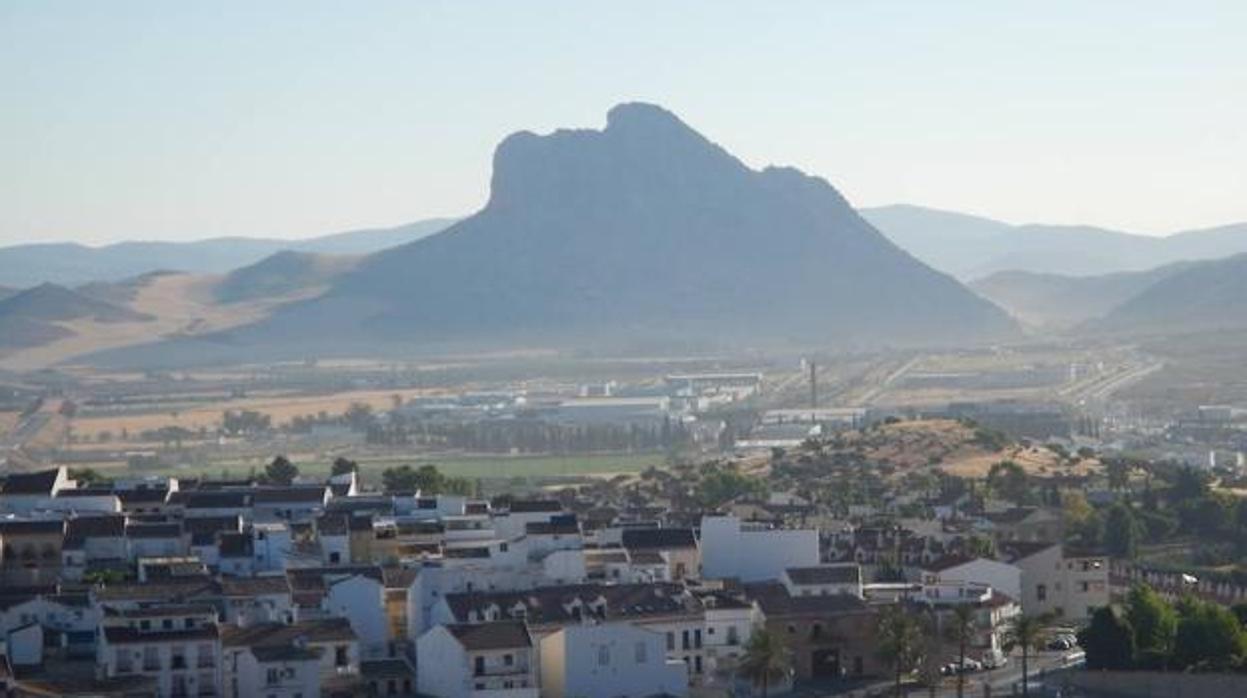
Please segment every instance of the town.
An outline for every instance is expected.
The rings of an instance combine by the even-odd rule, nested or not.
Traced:
[[[1125,668],[1112,632],[1112,605],[1186,603],[1167,640],[1149,648],[1148,662],[1182,666],[1231,666],[1245,655],[1247,632],[1228,608],[1247,601],[1247,585],[1228,578],[1200,578],[1143,562],[1140,551],[1151,545],[1173,552],[1176,524],[1205,526],[1207,540],[1244,524],[1207,515],[1208,481],[1194,469],[1085,459],[1049,476],[1032,475],[1013,461],[1000,461],[980,479],[869,461],[857,439],[902,444],[899,434],[983,428],[971,424],[893,419],[800,444],[519,495],[481,497],[430,465],[387,470],[383,487],[361,487],[357,463],[340,457],[328,479],[305,477],[286,457],[276,457],[256,478],[234,480],[146,475],[114,477],[63,467],[7,475],[0,485],[0,637],[4,637],[3,684],[12,695],[225,696],[419,695],[506,698],[548,696],[761,695],[813,690],[820,694],[879,695],[916,684],[937,691],[1009,692],[1056,679],[1073,686],[1087,664]],[[1171,637],[1201,622],[1198,613],[1232,621],[1229,638],[1199,657]],[[1222,501],[1239,522],[1247,523],[1247,508]]]

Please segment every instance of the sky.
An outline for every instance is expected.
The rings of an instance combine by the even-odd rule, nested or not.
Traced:
[[[473,212],[487,200],[492,148],[510,131],[603,126],[610,106],[635,99],[661,104],[754,167],[783,163],[825,177],[859,207],[905,202],[980,214],[1012,222],[1081,223],[1154,234],[1247,220],[1247,2],[1198,0],[1016,3],[995,1],[627,2],[169,2],[4,0],[0,10],[0,245],[69,240],[94,244],[125,239],[193,239],[222,235],[297,237]]]

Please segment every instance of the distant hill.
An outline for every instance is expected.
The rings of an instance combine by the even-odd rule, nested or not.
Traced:
[[[331,280],[353,268],[359,261],[358,256],[330,255],[291,251],[281,251],[252,265],[240,268],[227,274],[214,288],[214,295],[219,302],[227,303],[284,296],[327,286]]]
[[[289,240],[239,237],[217,238],[191,242],[127,242],[95,247],[69,243],[31,244],[0,247],[0,285],[26,287],[48,282],[66,285],[76,285],[96,281],[117,281],[156,271],[181,271],[199,273],[223,273],[255,262],[283,250],[332,254],[366,254],[416,240],[443,229],[455,220],[441,218],[422,221],[392,228],[358,230],[302,240]]]
[[[19,292],[19,289],[4,286],[0,286],[0,300],[3,300]]]
[[[1196,263],[1157,281],[1115,308],[1103,318],[1083,325],[1085,330],[1097,332],[1120,332],[1140,334],[1172,334],[1202,331],[1217,331],[1247,328],[1247,253],[1223,259]]]
[[[1193,263],[1181,262],[1142,272],[1122,272],[1097,276],[1080,277],[1019,271],[998,272],[969,284],[972,289],[1011,313],[1031,328],[1065,330],[1104,315],[1160,280],[1178,273],[1189,267]]]
[[[222,359],[379,352],[388,347],[501,347],[594,348],[618,352],[667,347],[857,346],[899,344],[971,343],[1013,336],[1016,327],[1003,311],[897,248],[858,215],[828,182],[786,167],[754,171],[660,107],[630,103],[611,110],[605,130],[562,130],[542,137],[525,131],[505,138],[495,153],[490,199],[483,210],[437,234],[369,256],[316,299],[281,307],[269,320],[223,334],[155,348],[150,354],[130,349],[102,360],[169,361],[175,354]]]
[[[0,301],[0,348],[9,349],[37,346],[74,334],[60,323],[83,319],[104,323],[142,321],[148,318],[142,314],[55,284],[46,283],[17,293]]]
[[[898,245],[934,267],[963,279],[976,279],[1002,271],[1024,271],[1072,276],[1085,276],[1127,271],[1143,271],[1179,261],[1215,259],[1247,251],[1247,223],[1177,233],[1162,237],[1140,235],[1087,226],[1031,225],[1016,226],[986,218],[910,205],[895,205],[861,210],[862,215]]]

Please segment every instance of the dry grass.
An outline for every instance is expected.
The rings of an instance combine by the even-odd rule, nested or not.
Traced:
[[[0,359],[0,367],[12,370],[36,370],[71,360],[75,357],[102,350],[149,342],[172,336],[204,334],[256,321],[266,316],[277,306],[318,293],[321,289],[309,289],[296,294],[259,301],[222,305],[213,300],[213,288],[222,277],[213,275],[166,274],[152,277],[139,288],[129,307],[155,319],[139,322],[101,323],[89,319],[60,323],[75,334],[45,345],[10,353]]]

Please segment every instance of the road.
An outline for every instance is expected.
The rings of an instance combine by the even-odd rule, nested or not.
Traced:
[[[968,698],[981,698],[988,695],[998,698],[1011,695],[1015,684],[1018,691],[1017,695],[1021,695],[1021,661],[1016,653],[1005,668],[968,675],[964,695]],[[846,698],[891,697],[893,684],[889,681],[879,681],[868,684],[846,685],[842,683],[830,683],[825,685],[805,684],[798,686],[790,695],[800,698],[820,698],[836,696]],[[1029,667],[1031,689],[1030,694],[1031,698],[1050,698],[1057,695],[1054,690],[1057,683],[1053,681],[1054,671],[1061,670],[1066,652],[1041,652],[1030,657]],[[934,695],[938,698],[954,698],[956,694],[955,679],[949,677]],[[928,689],[910,684],[903,696],[918,698],[931,695]],[[1067,691],[1064,696],[1088,696],[1084,693],[1074,694]],[[984,692],[984,684],[992,686],[990,694]],[[1047,684],[1046,688],[1040,688],[1038,684]]]
[[[23,419],[6,435],[0,439],[0,451],[19,449],[42,431],[52,417],[50,412],[40,411]]]

